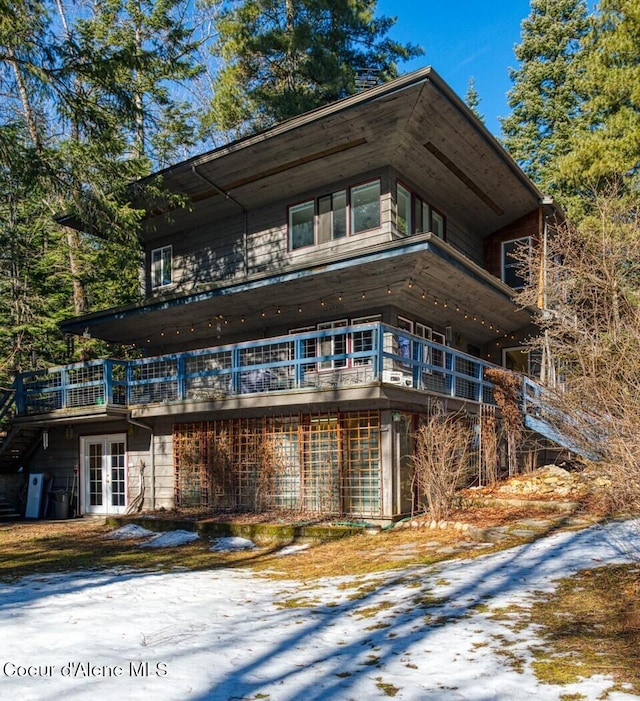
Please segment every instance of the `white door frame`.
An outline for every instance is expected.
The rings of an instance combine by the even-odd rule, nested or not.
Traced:
[[[128,504],[128,481],[126,433],[85,436],[80,438],[80,455],[82,482],[82,505],[85,514],[120,514],[125,512]]]

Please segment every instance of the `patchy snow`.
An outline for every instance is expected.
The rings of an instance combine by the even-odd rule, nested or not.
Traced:
[[[199,539],[199,535],[195,532],[183,530],[175,530],[162,533],[145,542],[140,544],[140,547],[154,547],[159,548],[180,546]]]
[[[145,528],[136,524],[130,523],[106,534],[104,537],[108,539],[139,539],[152,537],[157,535],[157,532]]]
[[[210,549],[212,551],[237,551],[254,549],[256,546],[251,540],[235,536],[230,537],[225,537],[217,538]]]
[[[296,554],[305,551],[311,547],[309,543],[305,543],[307,544],[291,545],[285,546],[278,550],[275,554],[276,557],[281,557]]]
[[[640,522],[618,522],[581,531],[563,532],[521,546],[482,557],[363,576],[325,577],[312,582],[281,581],[260,576],[245,568],[143,573],[121,570],[33,576],[8,584],[0,583],[0,622],[4,639],[0,656],[0,697],[39,701],[64,698],[68,700],[193,701],[267,698],[271,701],[341,701],[388,698],[383,685],[393,685],[397,701],[557,701],[564,695],[596,700],[612,683],[604,675],[564,686],[540,684],[531,670],[531,647],[539,642],[535,626],[519,631],[507,617],[492,618],[491,609],[531,603],[534,591],[553,591],[558,580],[585,568],[629,560],[628,546],[640,552]],[[523,658],[522,672],[514,670],[504,652]],[[628,701],[634,697],[616,690],[608,695],[609,701]]]

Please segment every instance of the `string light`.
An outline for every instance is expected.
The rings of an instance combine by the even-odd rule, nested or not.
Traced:
[[[444,309],[450,309],[461,315],[464,320],[478,322],[488,330],[494,331],[506,340],[512,340],[517,341],[517,336],[508,332],[504,332],[497,326],[483,318],[469,312],[461,307],[459,303],[449,301],[427,293],[424,288],[418,288],[422,300],[431,299],[434,307],[440,306]],[[293,309],[287,305],[279,305],[271,308],[264,308],[258,312],[263,319],[277,315],[284,315],[297,309],[298,314],[303,313],[302,305],[296,305]],[[190,322],[178,328],[166,328],[159,331],[159,336],[163,338],[170,332],[179,335],[188,331],[198,333],[198,323]],[[211,329],[216,324],[219,333],[221,323],[228,327],[234,322],[223,314],[216,314],[202,324]],[[380,287],[361,291],[360,296],[362,300],[366,300],[369,292],[379,294],[386,290],[387,295],[393,295],[393,288],[389,282]],[[404,283],[410,290],[417,285],[412,278]],[[246,323],[246,314],[236,318],[236,323]],[[327,305],[327,301],[323,298],[319,298],[319,305],[324,309]],[[337,301],[343,302],[343,292],[338,292]],[[153,341],[149,337],[145,342],[149,344]]]

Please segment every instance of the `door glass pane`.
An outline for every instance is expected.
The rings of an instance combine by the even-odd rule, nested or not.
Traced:
[[[347,353],[347,338],[346,334],[340,334],[320,339],[318,344],[319,352],[318,354],[324,356],[333,356]],[[336,368],[346,367],[347,363],[347,358],[338,359],[331,358],[318,362],[318,369],[322,370]],[[330,322],[318,324],[318,330],[345,327],[347,324],[347,320]]]
[[[88,445],[89,481],[89,504],[92,506],[101,506],[103,503],[103,448],[102,443],[94,443]]]
[[[110,444],[110,453],[111,473],[110,477],[111,483],[111,506],[124,506],[126,494],[125,473],[125,450],[123,442],[114,442]]]

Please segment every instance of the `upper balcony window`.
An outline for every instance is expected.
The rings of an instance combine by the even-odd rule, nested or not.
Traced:
[[[323,243],[334,239],[346,237],[347,233],[347,190],[342,190],[329,195],[323,196],[318,199],[318,243]]]
[[[351,188],[351,233],[357,233],[380,226],[380,181],[376,180],[371,182],[357,186]]]
[[[295,249],[309,246],[314,244],[314,220],[315,210],[314,201],[312,200],[290,207],[289,210],[289,227],[290,243],[291,249]]]
[[[431,226],[430,231],[440,238],[444,240],[445,236],[445,220],[444,215],[432,208],[431,209]]]
[[[288,210],[289,243],[290,251],[343,238],[349,235],[380,226],[380,181],[376,180],[364,184],[341,190],[290,206]]]
[[[411,208],[412,197],[411,192],[399,183],[397,184],[396,207],[396,226],[398,233],[406,236],[412,233],[412,206]]]
[[[402,235],[431,232],[441,239],[445,240],[446,221],[444,215],[432,207],[421,198],[398,182],[396,198],[396,228],[398,233]]]
[[[502,242],[502,281],[514,289],[522,289],[525,285],[527,281],[527,265],[522,258],[522,254],[530,251],[531,243],[531,237],[523,237],[521,238]]]
[[[151,250],[151,288],[155,289],[170,285],[172,282],[172,246],[167,246]]]

